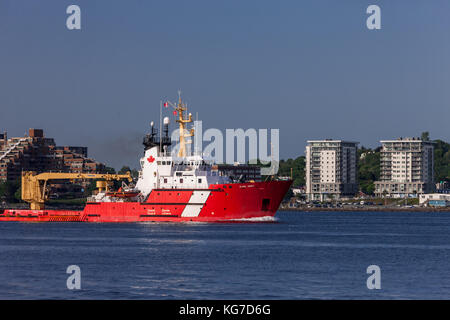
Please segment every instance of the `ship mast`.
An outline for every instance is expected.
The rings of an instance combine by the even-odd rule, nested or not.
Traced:
[[[191,123],[192,121],[192,115],[188,113],[188,118],[184,118],[184,113],[187,109],[185,105],[182,102],[181,97],[181,93],[179,90],[179,98],[178,103],[175,109],[177,111],[178,115],[178,119],[175,121],[179,123],[179,130],[180,138],[178,156],[179,158],[186,157],[187,154],[186,149],[186,144],[191,142],[189,142],[185,141],[185,138],[194,136],[194,129],[190,129],[189,133],[185,133],[186,125],[187,123]]]

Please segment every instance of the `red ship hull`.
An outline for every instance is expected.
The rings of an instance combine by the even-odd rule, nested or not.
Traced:
[[[274,216],[283,198],[291,185],[292,181],[270,181],[266,182],[259,182],[213,185],[208,189],[156,189],[152,191],[145,202],[101,202],[87,203],[83,211],[67,210],[17,210],[7,209],[0,213],[0,221],[49,222],[47,221],[76,222],[178,222],[192,221],[215,222],[270,217]]]

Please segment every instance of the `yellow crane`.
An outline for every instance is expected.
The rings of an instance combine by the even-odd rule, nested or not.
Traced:
[[[46,191],[47,182],[50,180],[74,180],[95,179],[104,180],[102,181],[97,181],[96,187],[101,191],[106,190],[107,192],[109,186],[113,180],[118,180],[127,179],[130,183],[132,179],[130,172],[126,174],[99,174],[77,173],[54,173],[52,172],[37,174],[33,171],[24,171],[22,174],[22,180],[21,192],[22,200],[30,203],[30,208],[33,210],[40,210],[44,209],[44,204],[47,199],[48,201],[48,195]]]

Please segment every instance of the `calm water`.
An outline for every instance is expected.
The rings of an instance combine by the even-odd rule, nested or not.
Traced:
[[[190,224],[93,224],[71,223],[0,223],[0,298],[7,299],[61,298],[110,299],[353,299],[395,299],[402,298],[411,299],[450,298],[450,213],[393,213],[317,212],[311,213],[279,212],[276,223]],[[366,286],[366,267],[374,263],[381,268],[381,290],[368,290]],[[66,288],[66,267],[74,264],[81,268],[81,290],[71,291]]]

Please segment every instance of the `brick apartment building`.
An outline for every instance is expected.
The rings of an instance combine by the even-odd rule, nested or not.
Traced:
[[[5,181],[15,181],[20,178],[22,170],[27,170],[41,172],[71,172],[96,173],[105,171],[105,165],[87,157],[87,147],[60,146],[56,146],[54,139],[45,137],[42,129],[29,129],[29,135],[22,137],[7,138],[7,132],[0,134],[0,182]]]

